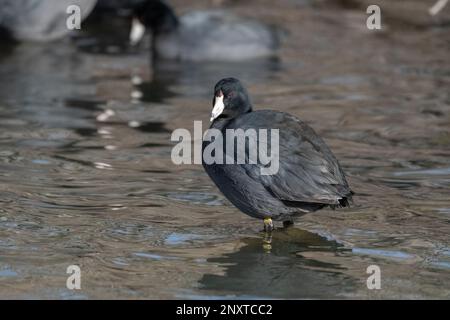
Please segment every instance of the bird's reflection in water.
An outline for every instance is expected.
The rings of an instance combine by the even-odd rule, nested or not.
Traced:
[[[340,265],[328,263],[311,258],[311,256],[332,255],[345,251],[343,247],[336,242],[306,231],[295,228],[288,228],[273,231],[271,238],[264,234],[261,238],[246,238],[242,240],[244,244],[238,251],[219,258],[209,259],[208,262],[216,263],[224,267],[226,271],[223,275],[205,274],[200,281],[201,290],[205,290],[226,295],[230,293],[245,297],[286,298],[294,299],[309,298],[338,298],[354,287],[356,280],[343,273],[344,269]]]
[[[139,100],[147,102],[164,103],[167,99],[178,96],[210,98],[212,83],[216,83],[219,79],[232,76],[250,83],[266,82],[274,78],[282,69],[280,60],[275,57],[254,59],[237,62],[205,61],[194,62],[188,61],[175,61],[160,59],[152,55],[151,46],[135,47],[129,45],[128,37],[130,26],[130,19],[125,16],[120,16],[107,11],[95,10],[84,23],[83,33],[74,38],[76,45],[80,51],[92,54],[100,54],[135,57],[144,51],[148,51],[148,68],[150,68],[150,80],[146,81],[138,80],[134,88],[141,93]]]
[[[229,63],[219,62],[193,62],[171,61],[155,59],[151,62],[152,68],[152,76],[150,81],[135,85],[143,94],[141,101],[161,103],[172,97],[183,96],[209,98],[211,93],[211,83],[215,83],[218,79],[233,76],[245,80],[250,80],[254,83],[260,81],[265,81],[274,77],[281,68],[280,61],[276,58],[268,59],[257,59],[250,61]]]

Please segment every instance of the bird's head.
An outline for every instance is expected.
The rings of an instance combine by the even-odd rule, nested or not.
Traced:
[[[238,79],[232,78],[224,78],[217,83],[214,89],[213,108],[210,120],[211,122],[219,118],[231,119],[242,114],[253,111],[247,91]]]
[[[150,28],[154,36],[155,35],[175,30],[179,23],[178,19],[173,9],[168,4],[161,0],[136,0],[132,2],[132,24],[130,34],[130,43],[134,45],[138,44],[144,36],[146,28]]]

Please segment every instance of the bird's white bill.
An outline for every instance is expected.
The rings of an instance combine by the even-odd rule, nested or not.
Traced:
[[[225,107],[223,101],[224,96],[223,95],[218,97],[216,95],[215,99],[215,103],[212,111],[210,120],[211,122],[219,116],[223,111]]]
[[[145,33],[145,27],[140,21],[138,18],[134,17],[132,21],[132,24],[129,38],[130,42],[131,45],[135,45],[139,43],[143,37]]]

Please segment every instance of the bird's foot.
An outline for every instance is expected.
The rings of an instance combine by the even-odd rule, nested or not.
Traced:
[[[274,226],[273,222],[271,218],[265,218],[264,221],[264,231],[268,233],[272,232],[274,230]]]

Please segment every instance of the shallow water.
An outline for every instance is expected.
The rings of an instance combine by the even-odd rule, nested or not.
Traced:
[[[34,298],[83,299],[118,298],[450,298],[450,98],[449,25],[439,25],[422,29],[393,25],[386,31],[375,34],[365,28],[365,10],[313,7],[305,1],[281,1],[276,8],[266,6],[257,12],[244,3],[233,9],[279,25],[288,32],[279,59],[239,64],[190,64],[160,63],[152,69],[148,53],[126,49],[109,38],[84,34],[79,39],[49,44],[24,44],[0,50],[0,298]],[[198,165],[176,166],[172,164],[170,134],[176,128],[193,129],[193,120],[202,120],[207,127],[213,84],[223,76],[239,77],[247,84],[256,108],[268,107],[293,113],[312,125],[326,140],[344,167],[355,195],[352,209],[325,210],[299,218],[293,228],[276,230],[268,246],[260,222],[247,217],[229,204]],[[67,266],[75,264],[82,268],[81,290],[66,289]],[[381,268],[381,290],[368,290],[366,268],[372,264]]]

